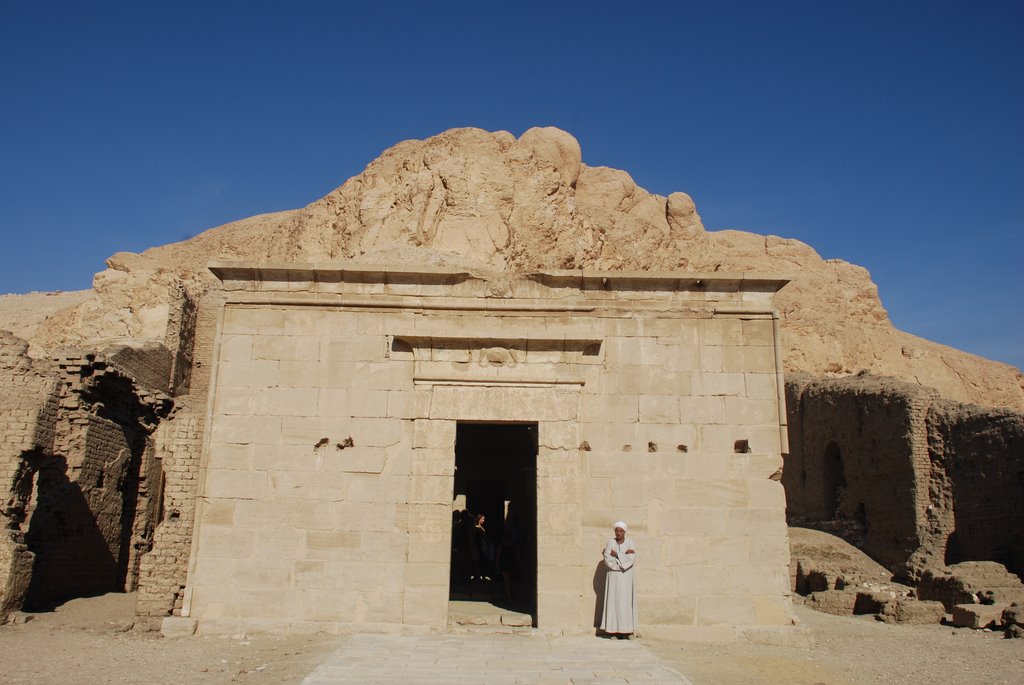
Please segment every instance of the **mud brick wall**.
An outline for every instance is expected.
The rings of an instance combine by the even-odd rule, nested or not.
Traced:
[[[192,312],[186,311],[181,316],[181,335],[192,337],[180,345],[179,350],[188,349],[188,356],[182,351],[177,359],[191,361],[188,373],[180,372],[182,388],[187,387],[189,394],[176,397],[176,409],[171,419],[162,423],[154,435],[156,448],[155,455],[162,471],[162,502],[159,512],[159,522],[154,531],[152,549],[142,558],[139,573],[137,615],[145,617],[160,617],[180,613],[191,551],[197,491],[201,466],[200,459],[204,436],[206,408],[217,323],[223,303],[223,293],[216,292],[203,297]]]
[[[867,528],[860,545],[869,555],[910,580],[920,580],[926,572],[943,570],[946,565],[964,561],[997,561],[1019,574],[1024,573],[1024,414],[941,400],[936,391],[926,387],[868,375],[834,379],[797,374],[786,380],[791,453],[786,458],[783,480],[790,520],[838,531],[846,518]]]
[[[132,455],[132,447],[120,425],[95,416],[80,415],[58,421],[58,431],[74,434],[61,445],[63,453],[74,455],[70,463],[59,457],[47,458],[39,468],[37,493],[25,540],[37,557],[26,602],[27,607],[39,608],[67,598],[123,589],[123,577],[119,572],[123,542],[121,532],[126,502],[120,487],[124,482]]]
[[[113,367],[103,355],[71,353],[56,360],[60,375],[59,402],[52,452],[36,463],[36,486],[29,514],[25,542],[36,557],[25,603],[26,608],[46,607],[64,599],[101,592],[130,589],[137,556],[132,547],[133,532],[148,513],[138,511],[141,469],[148,447],[148,435],[167,401],[137,387],[135,380]]]
[[[115,366],[123,373],[132,377],[139,386],[163,392],[168,391],[172,360],[170,351],[162,344],[151,343],[143,345],[120,345],[112,349],[108,348],[103,350],[103,355],[111,365]]]
[[[170,364],[169,385],[173,395],[183,395],[188,393],[191,378],[198,311],[198,304],[196,296],[184,287],[179,285],[175,292],[174,304],[170,309],[165,337],[165,343],[171,354]]]
[[[163,423],[154,436],[156,443],[155,455],[162,469],[162,508],[153,535],[152,550],[142,558],[139,572],[137,613],[141,616],[166,616],[181,610],[181,591],[184,587],[190,551],[196,499],[196,483],[202,440],[203,418],[186,407],[179,407],[172,419]]]
[[[918,476],[928,479],[928,458],[923,441],[923,414],[934,393],[914,386],[869,376],[811,380],[802,375],[788,381],[790,451],[785,464],[783,482],[786,489],[788,517],[814,521],[847,520],[863,526],[863,550],[890,569],[904,564],[921,543],[920,515],[925,505],[918,506],[921,493]]]
[[[158,524],[161,513],[163,485],[163,477],[161,460],[157,458],[154,440],[150,436],[146,441],[141,460],[135,492],[137,500],[135,508],[136,516],[130,532],[130,546],[128,550],[128,560],[124,585],[126,590],[136,590],[138,586],[141,562],[145,555],[152,549],[155,529]]]
[[[955,523],[946,548],[946,563],[974,560],[989,560],[1001,563],[1014,573],[1024,576],[1024,415],[1014,412],[948,402],[937,402],[927,412],[927,432],[928,450],[935,462],[942,465],[948,474],[948,496],[955,504]]]
[[[34,362],[27,354],[28,343],[5,331],[0,331],[0,524],[4,528],[0,543],[0,621],[20,607],[28,590],[34,556],[29,550],[24,537],[32,493],[35,486],[35,467],[52,448],[57,410],[57,377],[47,365]]]

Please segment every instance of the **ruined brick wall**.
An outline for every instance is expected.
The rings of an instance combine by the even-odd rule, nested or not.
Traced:
[[[172,360],[170,351],[163,344],[153,343],[145,343],[137,345],[121,344],[104,348],[100,351],[107,362],[134,379],[139,386],[166,393],[168,391]]]
[[[149,434],[169,408],[168,398],[144,387],[102,354],[71,352],[52,362],[30,359],[25,342],[0,331],[0,490],[6,534],[0,544],[0,615],[17,609],[49,607],[67,598],[133,588],[139,556],[149,548],[145,533],[155,512],[145,484],[153,475]],[[141,370],[166,369],[166,349],[149,345],[133,353],[121,344],[113,356]]]
[[[57,378],[47,365],[34,362],[27,354],[29,344],[5,331],[0,331],[0,522],[4,531],[0,541],[0,622],[12,611],[21,607],[28,589],[34,558],[25,541],[25,532],[36,480],[36,466],[52,448],[57,410],[56,392]]]
[[[137,613],[141,616],[164,616],[180,612],[190,551],[196,499],[196,478],[202,441],[203,418],[185,404],[179,406],[171,419],[163,423],[154,436],[156,443],[156,457],[162,468],[162,484],[161,503],[157,524],[153,533],[151,551],[142,558],[139,572]]]
[[[790,444],[783,475],[789,520],[841,533],[850,531],[846,523],[865,526],[863,539],[851,540],[874,558],[908,579],[919,580],[926,571],[942,570],[947,564],[970,560],[996,560],[1019,574],[1024,572],[1024,414],[941,400],[934,389],[866,375],[833,380],[800,374],[787,379]]]
[[[25,536],[26,543],[36,557],[25,603],[26,607],[45,607],[64,599],[103,592],[131,589],[139,552],[133,546],[133,531],[146,525],[147,508],[139,511],[140,484],[144,479],[142,467],[149,447],[149,434],[168,404],[165,399],[139,388],[133,379],[114,367],[102,355],[70,353],[57,360],[60,375],[59,400],[52,452],[36,463],[37,479]]]
[[[174,415],[155,432],[156,456],[161,465],[163,482],[159,522],[154,531],[152,549],[142,558],[139,574],[137,614],[144,617],[161,617],[181,612],[192,541],[208,393],[217,323],[223,303],[223,293],[217,292],[204,296],[191,313],[185,312],[181,319],[182,335],[191,336],[178,350],[187,349],[189,354],[179,353],[176,364],[189,360],[188,371],[179,370],[179,387],[188,389],[188,394],[177,397]]]
[[[174,297],[174,304],[170,309],[165,337],[165,343],[170,352],[169,386],[173,395],[188,394],[192,369],[198,310],[197,296],[189,291],[183,285],[178,285]]]
[[[1014,573],[1024,576],[1024,414],[950,402],[936,402],[927,412],[927,444],[930,455],[946,474],[946,497],[953,502],[953,519],[946,538],[938,541],[943,544],[947,564],[970,560],[989,560],[1001,563]]]
[[[920,547],[930,464],[923,440],[925,411],[937,394],[919,386],[864,375],[840,379],[812,379],[802,374],[787,380],[790,446],[783,477],[787,500],[787,514],[792,522],[831,522],[838,533],[856,531],[852,541],[890,569],[902,572],[907,559]]]

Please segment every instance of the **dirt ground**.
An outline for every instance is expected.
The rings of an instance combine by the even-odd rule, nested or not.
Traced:
[[[144,683],[152,685],[179,683],[298,683],[327,655],[342,645],[346,638],[330,636],[269,637],[265,636],[205,637],[166,640],[157,633],[132,631],[134,595],[112,594],[101,597],[73,600],[50,613],[31,614],[27,623],[0,626],[0,683]],[[1024,684],[1024,640],[1006,640],[998,633],[933,626],[892,626],[865,617],[835,617],[796,606],[801,623],[812,630],[816,644],[813,648],[777,647],[734,644],[679,644],[644,638],[643,643],[698,685],[780,684],[793,685],[858,685],[864,683],[913,683],[923,685],[957,683]]]
[[[871,616],[841,617],[820,613],[802,606],[795,606],[801,625],[812,630],[815,645],[809,648],[732,645],[671,644],[654,640],[645,640],[649,648],[698,685],[748,685],[755,683],[766,685],[858,685],[872,683],[928,685],[971,684],[1024,684],[1024,640],[1005,640],[1001,632],[976,631],[940,625],[892,625],[879,622]]]

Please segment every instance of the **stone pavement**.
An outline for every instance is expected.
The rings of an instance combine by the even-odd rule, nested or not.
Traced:
[[[588,637],[551,637],[503,635],[446,634],[420,636],[356,635],[303,680],[303,685],[329,685],[349,683],[363,685],[691,685],[689,680],[667,666],[639,642]]]

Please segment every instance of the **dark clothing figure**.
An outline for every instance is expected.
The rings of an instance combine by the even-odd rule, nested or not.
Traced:
[[[506,599],[510,604],[513,600],[512,585],[513,577],[518,573],[520,566],[519,550],[515,540],[515,536],[511,530],[506,530],[504,534],[500,545],[497,551],[497,567],[502,577]]]
[[[490,580],[490,566],[493,561],[494,552],[493,547],[484,527],[485,519],[484,514],[477,514],[474,527],[470,530],[470,557],[472,561],[474,576],[470,579],[483,580]]]

